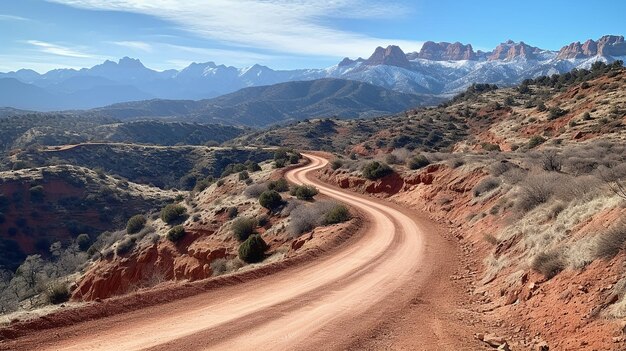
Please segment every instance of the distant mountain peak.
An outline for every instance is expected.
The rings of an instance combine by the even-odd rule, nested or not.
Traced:
[[[402,49],[395,45],[391,45],[386,48],[381,47],[377,47],[373,54],[366,60],[364,62],[365,65],[371,66],[384,65],[395,66],[410,69],[411,65]]]
[[[423,45],[420,51],[416,56],[417,58],[430,60],[441,61],[475,60],[477,59],[477,56],[473,49],[471,44],[465,45],[459,42],[452,43],[444,42],[436,43],[432,41],[426,41]]]
[[[130,67],[134,67],[145,68],[145,67],[142,62],[138,59],[135,59],[126,56],[118,60],[118,65],[123,66]]]
[[[517,43],[510,39],[505,42],[497,46],[488,57],[488,60],[512,60],[520,58],[523,59],[532,60],[537,59],[537,55],[544,50],[542,50],[524,43],[523,41]]]
[[[558,59],[573,59],[588,58],[596,56],[613,57],[626,56],[626,44],[623,36],[611,35],[604,35],[596,41],[589,39],[583,44],[577,41],[564,46],[559,52],[557,56]]]

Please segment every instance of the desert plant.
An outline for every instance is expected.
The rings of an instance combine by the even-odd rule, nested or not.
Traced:
[[[424,167],[430,164],[430,161],[424,156],[420,154],[413,157],[407,161],[407,166],[412,170],[416,170]]]
[[[270,181],[267,185],[267,189],[270,190],[274,190],[278,192],[284,192],[289,190],[289,185],[286,179],[282,178],[279,179],[274,181]]]
[[[362,173],[365,178],[372,180],[378,179],[390,174],[394,172],[387,164],[376,161],[372,161],[364,166],[362,170]]]
[[[336,170],[342,167],[343,166],[343,162],[341,160],[337,159],[331,161],[330,166],[332,170]]]
[[[264,191],[268,190],[268,185],[263,183],[261,184],[252,184],[247,187],[244,191],[244,195],[249,198],[258,198]]]
[[[248,237],[254,233],[257,224],[255,220],[251,218],[244,217],[236,219],[232,222],[231,228],[236,239],[240,241],[244,241],[248,239]]]
[[[534,136],[529,140],[528,144],[528,148],[532,149],[545,142],[546,140],[546,139],[540,136]]]
[[[237,207],[235,206],[231,207],[229,207],[227,211],[227,217],[231,219],[237,217],[237,216],[239,212]]]
[[[239,246],[238,253],[239,258],[245,262],[250,263],[254,263],[262,261],[264,258],[265,254],[264,254],[268,247],[264,240],[258,234],[254,234],[249,237]]]
[[[269,190],[264,192],[260,195],[259,200],[260,205],[267,209],[272,211],[276,209],[281,205],[283,201],[281,195],[277,191],[273,190]]]
[[[296,185],[291,188],[290,193],[292,196],[296,196],[296,198],[300,200],[304,200],[308,201],[313,199],[313,197],[319,193],[318,189],[316,187],[309,185]]]
[[[129,253],[134,248],[135,244],[135,239],[130,237],[128,237],[120,241],[119,241],[116,247],[115,251],[117,255],[123,255]]]
[[[137,233],[143,229],[146,223],[146,217],[140,214],[138,214],[133,216],[128,220],[126,228],[128,234],[133,234]]]
[[[344,222],[350,219],[350,213],[347,207],[341,204],[337,204],[325,214],[323,223],[326,225],[336,224],[339,223]]]
[[[63,283],[59,282],[48,286],[45,292],[48,300],[51,304],[60,304],[69,301],[71,294],[67,285]]]
[[[542,166],[545,171],[549,171],[560,172],[562,168],[562,159],[560,155],[556,150],[551,149],[543,152],[541,158]]]
[[[533,259],[531,264],[532,268],[543,275],[548,279],[550,279],[555,276],[565,268],[565,262],[559,251],[551,250],[540,253]]]
[[[249,173],[246,171],[242,171],[238,173],[238,178],[240,181],[249,179]]]
[[[595,256],[603,258],[611,258],[618,254],[620,250],[624,249],[626,242],[626,219],[622,219],[612,225],[605,231],[596,237],[595,250]]]
[[[175,243],[177,242],[184,237],[186,233],[184,227],[181,225],[177,225],[169,230],[167,234],[167,239]]]
[[[85,251],[88,250],[91,245],[92,241],[89,235],[87,234],[80,234],[76,239],[76,243],[81,251]]]
[[[185,207],[181,205],[175,204],[169,204],[161,210],[161,218],[165,223],[170,224],[180,221],[184,220],[187,216],[187,211]]]
[[[496,188],[500,185],[500,181],[497,179],[492,177],[488,177],[483,179],[473,188],[473,193],[474,197],[477,197]]]

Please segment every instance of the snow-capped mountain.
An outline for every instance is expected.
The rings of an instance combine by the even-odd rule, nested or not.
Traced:
[[[336,78],[360,81],[404,93],[450,96],[461,91],[473,83],[489,83],[501,85],[512,85],[528,78],[565,72],[577,68],[586,68],[598,60],[609,62],[626,59],[626,44],[623,36],[608,35],[596,40],[588,40],[584,43],[577,42],[566,45],[559,51],[544,50],[522,42],[506,41],[489,52],[475,51],[471,44],[425,42],[419,52],[404,53],[398,46],[378,47],[369,58],[344,59],[336,65],[322,69],[274,70],[259,64],[244,68],[206,63],[193,63],[181,70],[156,71],[146,67],[138,60],[125,57],[116,62],[106,61],[102,64],[80,70],[68,69],[56,69],[43,74],[24,69],[16,72],[0,73],[1,84],[0,105],[26,109],[51,110],[89,108],[120,102],[151,98],[174,99],[205,99],[233,92],[243,88],[276,84],[284,82],[328,78]],[[38,100],[27,96],[14,96],[18,90],[22,95],[31,91],[47,98]]]

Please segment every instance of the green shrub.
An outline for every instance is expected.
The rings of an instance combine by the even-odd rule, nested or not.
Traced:
[[[499,145],[485,142],[481,144],[482,149],[486,151],[501,151],[501,149]]]
[[[274,190],[278,192],[284,192],[289,190],[289,185],[286,179],[282,178],[274,181],[270,181],[267,185],[267,189],[270,190]]]
[[[549,111],[548,120],[553,120],[565,115],[569,111],[565,110],[564,110],[558,107],[551,107]]]
[[[295,154],[291,154],[293,155],[290,155],[289,160],[291,164],[298,164],[300,159],[299,155]]]
[[[216,184],[218,188],[219,187],[220,187],[224,185],[225,183],[226,182],[222,179],[219,179]]]
[[[69,301],[71,294],[67,285],[62,283],[55,283],[51,285],[46,289],[46,296],[49,302],[56,305]]]
[[[336,170],[342,167],[343,166],[343,162],[341,160],[335,159],[330,164],[331,169]]]
[[[251,218],[243,217],[244,218],[239,218],[233,221],[231,228],[236,239],[240,241],[244,241],[248,239],[248,237],[254,233],[257,224],[255,220]]]
[[[229,219],[235,218],[238,214],[238,208],[234,206],[233,207],[229,207],[227,211],[227,215]]]
[[[345,205],[337,204],[329,211],[325,214],[323,224],[328,225],[335,224],[344,222],[350,219],[350,214],[348,209]]]
[[[592,119],[592,118],[589,112],[585,112],[582,117],[582,118],[584,121],[588,121]]]
[[[89,235],[87,234],[80,234],[76,239],[76,243],[81,251],[85,251],[88,250],[91,245],[91,239]]]
[[[482,180],[474,187],[473,192],[474,197],[477,197],[498,187],[500,184],[499,180],[496,178],[490,177],[488,177]]]
[[[143,215],[139,214],[133,216],[128,220],[126,228],[128,234],[133,234],[137,233],[143,229],[146,223],[146,219]]]
[[[550,279],[555,276],[565,268],[565,263],[560,253],[556,251],[547,251],[539,254],[534,258],[531,265],[533,269],[540,273],[548,279]]]
[[[420,154],[413,157],[407,161],[407,166],[412,170],[420,169],[421,168],[426,166],[430,164],[430,161],[424,156]]]
[[[261,171],[262,169],[258,163],[254,162],[249,160],[244,163],[247,168],[248,171],[250,172],[254,172]]]
[[[261,262],[264,258],[265,254],[264,254],[268,247],[264,240],[257,234],[253,234],[240,245],[238,250],[239,258],[245,262],[250,263]]]
[[[281,168],[285,167],[286,161],[286,159],[277,159],[276,161],[275,159],[274,166],[276,168]]]
[[[269,210],[273,210],[279,207],[282,203],[282,198],[278,192],[274,190],[269,190],[264,192],[260,195],[259,200],[260,205]]]
[[[135,244],[135,239],[133,238],[128,237],[118,243],[115,251],[117,255],[123,255],[130,252],[134,248]]]
[[[30,188],[29,191],[31,199],[38,202],[38,201],[42,201],[45,195],[43,186],[39,185]]]
[[[166,206],[161,210],[161,218],[165,223],[170,224],[186,219],[187,215],[187,211],[185,207],[181,205],[175,204],[170,204]]]
[[[381,178],[394,172],[387,164],[376,161],[374,161],[365,165],[362,170],[363,176],[368,179],[373,180]]]
[[[307,185],[296,185],[291,188],[290,193],[292,196],[296,196],[298,199],[303,200],[312,200],[314,196],[316,196],[319,192],[317,188],[313,186]]]
[[[242,171],[238,174],[238,178],[241,182],[241,180],[245,180],[249,179],[249,175],[247,171]]]
[[[169,230],[167,234],[167,239],[175,243],[177,242],[184,237],[186,233],[184,227],[181,225],[177,225]]]
[[[528,145],[528,147],[532,149],[539,145],[544,143],[546,140],[546,139],[540,136],[534,136],[529,140]]]

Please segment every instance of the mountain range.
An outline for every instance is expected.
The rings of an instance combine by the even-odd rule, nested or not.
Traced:
[[[359,81],[407,94],[426,94],[441,97],[448,97],[461,91],[473,83],[489,83],[501,85],[510,85],[518,83],[523,79],[566,72],[576,68],[585,68],[597,61],[610,62],[626,58],[626,44],[623,36],[608,35],[596,40],[568,44],[558,51],[544,50],[522,42],[506,41],[489,52],[475,51],[471,44],[426,41],[419,52],[404,53],[398,46],[378,47],[369,58],[344,59],[336,65],[321,69],[276,70],[258,64],[246,68],[218,65],[212,62],[191,64],[182,70],[155,71],[144,66],[139,60],[125,57],[116,62],[108,61],[90,68],[79,69],[56,69],[43,74],[26,69],[0,74],[0,106],[42,111],[76,109],[86,109],[135,100],[168,99],[201,100],[231,93],[244,88],[270,85],[287,82],[333,78]]]

